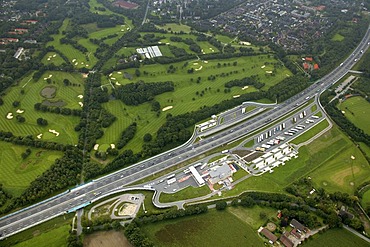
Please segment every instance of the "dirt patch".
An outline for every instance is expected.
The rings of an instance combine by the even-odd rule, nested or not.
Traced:
[[[30,165],[31,161],[27,161],[29,162],[23,163],[21,164],[20,169],[23,170],[24,170]]]
[[[357,167],[353,167],[353,171],[351,167],[349,167],[336,173],[332,176],[331,177],[332,181],[341,186],[343,186],[345,184],[345,180],[348,176],[352,176],[352,173],[355,174],[359,172],[361,170]]]
[[[36,157],[40,157],[40,155],[41,155],[43,151],[38,151],[35,155]]]
[[[259,157],[263,155],[265,153],[261,152],[256,152],[248,156],[243,159],[244,160],[247,162],[250,162]]]
[[[105,232],[97,232],[90,235],[87,235],[84,239],[83,246],[86,247],[113,247],[111,246],[118,247],[132,247],[132,246],[128,241],[122,232],[114,231],[107,231]]]
[[[66,104],[63,100],[53,101],[48,100],[44,100],[42,103],[42,105],[54,107],[62,107],[66,105]]]
[[[251,153],[253,151],[247,150],[235,150],[232,152],[240,156],[241,157],[243,157]]]

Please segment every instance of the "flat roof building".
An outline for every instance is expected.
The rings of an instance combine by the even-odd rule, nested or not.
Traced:
[[[189,169],[193,175],[198,184],[201,186],[205,184],[205,181],[204,180],[198,172],[194,167],[195,166],[190,166]]]
[[[210,171],[209,173],[210,177],[210,181],[213,185],[214,184],[220,181],[225,179],[230,176],[231,176],[233,171],[228,164],[225,163],[220,166],[218,166]]]

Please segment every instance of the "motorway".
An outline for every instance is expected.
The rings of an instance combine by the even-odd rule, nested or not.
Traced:
[[[338,67],[330,73],[303,91],[284,102],[277,105],[274,110],[263,113],[250,120],[238,124],[212,136],[194,144],[192,142],[196,137],[195,135],[186,143],[174,149],[143,161],[129,167],[123,169],[61,194],[55,197],[21,210],[12,214],[0,218],[0,240],[6,237],[68,212],[74,211],[87,205],[98,198],[102,198],[110,192],[175,165],[179,163],[220,146],[227,144],[234,140],[261,128],[268,123],[289,113],[296,108],[314,96],[318,102],[318,95],[346,75],[353,66],[361,57],[370,45],[370,29],[368,29],[362,41],[350,56]]]

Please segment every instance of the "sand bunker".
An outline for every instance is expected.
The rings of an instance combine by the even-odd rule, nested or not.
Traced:
[[[78,62],[77,62],[73,65],[77,66],[78,64]]]
[[[345,111],[341,111],[343,115],[344,113],[345,115]]]
[[[116,80],[117,79],[113,77],[109,78],[112,80]]]
[[[47,58],[47,59],[49,62],[51,58]]]
[[[174,107],[172,106],[168,106],[164,108],[163,107],[162,111],[166,111],[172,109]]]
[[[81,62],[82,66],[84,63],[85,62]]]
[[[244,90],[249,88],[249,86],[245,86],[241,89]]]
[[[89,67],[89,65],[87,64],[84,66]]]
[[[246,42],[240,41],[239,44],[249,46],[252,44],[250,42]]]
[[[270,74],[274,72],[271,71],[266,71],[266,73]]]
[[[73,63],[77,60],[75,59],[73,59],[72,62]]]
[[[12,113],[8,113],[6,117],[8,119],[13,119],[13,117],[14,117]]]
[[[166,45],[169,45],[171,43],[166,43]]]
[[[82,102],[78,102],[78,104],[81,106],[79,107],[83,107],[83,103]]]
[[[44,80],[47,80],[49,78],[44,78]]]
[[[109,76],[110,77],[114,74],[112,73],[110,73]]]
[[[51,78],[53,75],[50,74],[48,78]]]
[[[83,95],[78,95],[77,97],[81,99],[83,98]]]
[[[110,144],[111,148],[114,149],[115,148],[115,144]]]
[[[234,95],[233,98],[239,98],[241,96],[239,95]]]
[[[41,138],[43,134],[40,134],[36,136],[38,137],[36,138],[40,139],[41,139]]]
[[[355,160],[355,157],[352,155],[351,154],[351,159],[354,160]]]
[[[122,74],[122,72],[120,71],[118,71],[117,74]]]
[[[124,32],[126,30],[122,29],[121,28],[121,32]]]
[[[99,144],[95,144],[93,148],[94,150],[98,150],[99,146]]]
[[[207,64],[209,62],[207,61],[202,61]]]
[[[199,71],[202,70],[203,66],[201,66],[197,69],[195,69],[195,71]]]
[[[56,54],[54,54],[53,57],[56,57]]]
[[[198,63],[193,63],[193,65],[198,65]]]
[[[24,111],[25,110],[17,109],[16,113],[17,111],[17,113],[22,114]]]
[[[60,133],[54,130],[50,129],[49,128],[49,132],[55,134],[57,136],[59,136]]]
[[[114,83],[119,86],[122,85],[118,82]]]
[[[261,66],[262,69],[266,67],[264,64],[263,66]]]
[[[128,203],[124,203],[120,208],[118,212],[119,217],[120,216],[123,216],[128,215],[126,216],[133,215],[135,213],[137,206],[136,204]]]

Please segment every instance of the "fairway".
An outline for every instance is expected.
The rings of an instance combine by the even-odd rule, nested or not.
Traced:
[[[304,244],[305,247],[321,247],[325,246],[330,247],[330,246],[341,247],[347,247],[351,246],[362,247],[368,247],[369,243],[358,237],[352,233],[344,229],[340,229],[336,228],[335,229],[331,229],[321,234],[314,235],[313,239],[306,242]]]
[[[210,247],[222,247],[226,246],[230,247],[249,246],[264,246],[263,241],[251,227],[234,215],[226,211],[218,211],[212,210],[204,214],[164,221],[147,225],[142,227],[143,230],[150,239],[154,242],[156,246],[187,247],[201,246]]]
[[[361,204],[364,208],[370,207],[370,189],[368,190],[364,193],[362,197]]]
[[[267,58],[267,56],[261,56],[243,57],[232,59],[225,59],[205,61],[189,61],[187,67],[182,67],[186,62],[174,63],[173,66],[178,69],[174,74],[168,74],[167,72],[169,65],[147,65],[140,68],[141,75],[138,78],[135,74],[135,69],[129,69],[113,72],[110,78],[115,78],[116,84],[126,84],[142,80],[146,82],[171,81],[175,82],[175,91],[164,93],[155,97],[160,104],[162,109],[168,106],[174,107],[166,112],[161,112],[159,116],[151,110],[150,103],[146,103],[136,106],[129,106],[115,100],[103,104],[103,107],[115,115],[117,119],[112,125],[105,130],[105,135],[96,142],[101,145],[115,143],[118,139],[121,132],[133,122],[137,122],[138,126],[136,135],[128,144],[124,149],[131,149],[135,152],[140,151],[143,143],[143,136],[147,133],[154,134],[165,122],[167,113],[174,115],[184,114],[192,110],[196,110],[203,106],[211,106],[219,103],[224,100],[232,99],[234,95],[240,95],[257,90],[251,87],[243,91],[242,87],[232,87],[229,93],[224,92],[224,84],[229,81],[235,79],[239,79],[257,74],[266,85],[263,89],[267,89],[286,77],[290,72],[285,68],[277,69],[277,74],[273,77],[265,75],[265,70],[260,68],[268,60],[271,64],[277,60]],[[188,68],[200,68],[202,65],[202,69],[191,74],[187,73]],[[132,81],[123,77],[124,72],[129,74],[133,77]],[[206,79],[211,75],[218,76],[215,80],[210,80]],[[103,78],[103,84],[108,82],[108,78]],[[196,83],[197,77],[201,77],[200,83]],[[219,62],[222,67],[223,73],[220,73]],[[235,61],[237,66],[232,66]],[[257,65],[257,69],[253,68]]]
[[[15,135],[25,136],[33,135],[35,139],[37,135],[42,134],[41,140],[45,139],[48,140],[66,144],[76,144],[78,135],[74,130],[75,125],[79,122],[79,117],[73,116],[66,116],[59,114],[38,111],[34,110],[34,105],[45,100],[52,102],[57,102],[64,103],[63,107],[67,107],[73,109],[82,109],[78,103],[82,100],[77,97],[83,93],[83,79],[81,75],[77,73],[54,72],[47,72],[36,82],[33,80],[31,75],[22,79],[18,86],[11,87],[3,98],[4,100],[4,105],[0,106],[0,116],[3,118],[0,130],[10,131]],[[46,87],[53,87],[56,91],[53,98],[47,99],[41,95],[41,91]],[[41,126],[36,123],[36,120],[41,117],[48,121],[48,126]],[[24,123],[19,123],[16,119],[17,115],[23,116],[26,119]],[[67,79],[76,85],[64,86],[63,79]],[[50,133],[49,129],[55,130],[61,134],[58,136]],[[12,105],[15,100],[21,103],[17,108]],[[6,118],[9,113],[12,113],[14,117],[11,120]],[[51,82],[48,84],[44,78],[49,78]],[[19,92],[23,89],[23,94]],[[19,114],[19,110],[24,112]]]
[[[25,159],[22,159],[21,154],[26,151],[27,147],[23,146],[17,146],[10,143],[0,142],[0,150],[1,148],[0,157],[1,170],[0,177],[0,183],[2,183],[5,189],[13,195],[17,196],[21,194],[37,176],[41,175],[45,171],[54,163],[55,159],[62,157],[62,152],[58,151],[51,151],[43,149],[30,148],[32,151],[30,155]]]
[[[48,52],[42,60],[42,63],[46,65],[53,64],[57,66],[62,65],[60,64],[66,63],[63,58],[59,57],[61,56],[55,52]]]
[[[346,100],[340,104],[338,106],[340,110],[345,112],[344,115],[354,124],[359,128],[369,135],[370,135],[370,103],[363,98],[359,96],[355,97],[352,97]]]

